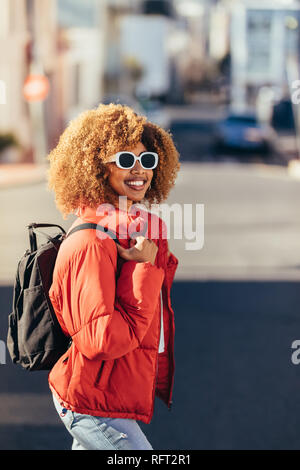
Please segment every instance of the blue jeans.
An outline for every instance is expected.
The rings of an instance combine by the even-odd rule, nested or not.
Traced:
[[[151,445],[135,420],[114,418],[98,417],[82,414],[65,409],[58,403],[57,399],[53,396],[54,405],[63,423],[73,438],[72,450],[153,450]]]

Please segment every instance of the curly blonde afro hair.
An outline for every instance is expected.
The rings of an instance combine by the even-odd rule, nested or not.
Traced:
[[[105,171],[105,164],[110,156],[121,150],[128,150],[135,147],[139,142],[143,143],[147,150],[157,152],[159,156],[159,164],[153,172],[151,187],[147,192],[143,201],[144,205],[158,204],[166,199],[174,183],[180,166],[179,161],[179,154],[176,149],[170,133],[153,123],[149,122],[145,116],[137,115],[131,107],[111,103],[107,105],[102,104],[96,109],[88,110],[79,115],[76,119],[72,120],[61,136],[57,145],[46,158],[51,162],[48,171],[48,188],[54,190],[56,204],[64,219],[78,207],[83,204],[95,208],[101,203],[106,202],[116,205],[118,196],[104,177]]]

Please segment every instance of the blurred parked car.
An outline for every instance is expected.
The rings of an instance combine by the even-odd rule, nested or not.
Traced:
[[[251,151],[267,153],[275,146],[276,134],[272,127],[259,121],[254,113],[248,113],[229,113],[226,118],[219,122],[216,126],[214,134],[214,148],[216,151],[227,150]]]
[[[285,97],[275,102],[272,111],[271,119],[271,123],[274,129],[279,132],[288,132],[295,133],[295,120],[293,110],[293,106],[292,102],[289,97]]]

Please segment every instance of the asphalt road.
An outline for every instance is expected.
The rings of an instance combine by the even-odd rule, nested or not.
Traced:
[[[299,219],[300,183],[290,179],[283,168],[258,164],[250,165],[231,162],[217,163],[189,163],[183,166],[176,186],[169,199],[169,203],[194,204],[203,202],[205,209],[205,246],[197,252],[186,250],[184,240],[170,239],[170,246],[181,262],[171,291],[176,319],[174,407],[170,413],[161,401],[156,400],[154,417],[150,425],[140,424],[155,449],[299,449],[300,399],[300,365],[292,364],[292,341],[300,339],[300,264]],[[5,365],[0,365],[0,449],[69,449],[71,441],[54,410],[48,389],[46,373],[28,373],[11,364],[8,357]],[[17,261],[29,243],[25,225],[33,221],[58,223],[68,227],[73,220],[63,221],[55,208],[52,195],[47,192],[43,184],[33,186],[9,188],[0,191],[2,224],[0,235],[1,258],[0,273],[0,340],[6,340],[7,316],[11,309],[12,283]]]
[[[175,346],[176,372],[174,388],[174,405],[170,413],[161,401],[156,400],[154,417],[150,425],[140,424],[155,449],[299,449],[300,399],[300,367],[291,362],[291,344],[296,339],[300,339],[300,291],[298,282],[280,282],[210,281],[186,282],[174,283],[172,294],[176,318],[176,339]],[[71,441],[54,411],[47,385],[47,374],[43,372],[28,373],[13,366],[8,359],[6,365],[0,366],[1,381],[0,386],[1,411],[0,416],[0,449],[70,449]],[[11,288],[1,288],[1,314],[0,337],[5,335],[5,319],[11,294]]]

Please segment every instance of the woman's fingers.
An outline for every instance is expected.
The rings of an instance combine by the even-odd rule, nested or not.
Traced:
[[[136,240],[134,239],[130,239],[130,240],[129,244],[130,248],[134,246],[135,246],[136,242]]]
[[[139,262],[145,262],[149,261],[154,264],[158,248],[154,242],[145,238],[146,237],[138,236],[135,240],[131,240],[129,245],[130,247],[126,249],[118,245],[118,252],[121,257],[127,260],[133,260]]]
[[[136,241],[135,248],[139,250],[140,251],[145,250],[148,245],[153,242],[146,238],[142,236],[138,236],[136,239]]]
[[[116,247],[117,245],[118,254],[124,259],[128,260],[130,259],[130,255],[129,250],[122,247],[121,245],[117,244]]]

